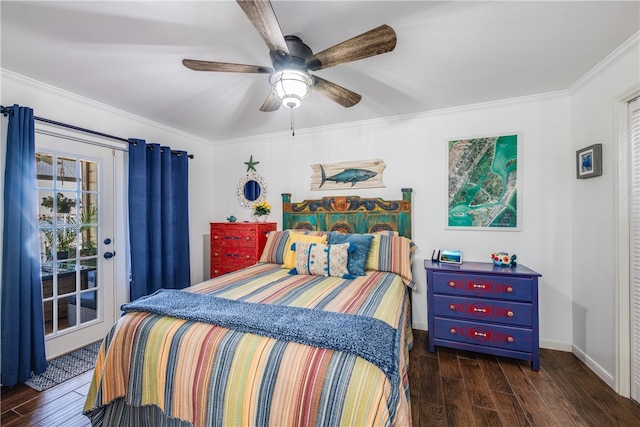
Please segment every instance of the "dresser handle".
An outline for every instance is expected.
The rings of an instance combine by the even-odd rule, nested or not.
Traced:
[[[455,305],[454,304],[450,304],[452,305],[449,305],[450,310],[451,310],[455,311],[456,309]]]
[[[248,241],[252,239],[251,238],[250,236],[246,236],[246,240]]]
[[[451,328],[450,331],[451,334],[456,334],[456,330],[455,328]]]
[[[511,336],[510,335],[507,339],[507,341],[510,343],[512,343],[516,340]]]
[[[219,239],[219,235],[218,237],[217,235],[213,237],[215,241],[216,240]]]
[[[509,317],[513,317],[514,315],[513,311],[509,310],[507,313],[508,318]]]
[[[513,291],[513,287],[509,286],[506,288],[506,290],[508,293],[512,293]]]
[[[250,255],[246,255],[246,259],[249,259],[251,256]]]
[[[218,257],[220,255],[218,253],[214,253],[214,257]]]
[[[450,287],[455,287],[455,282],[453,281],[449,281],[448,284]]]
[[[219,271],[218,270],[214,270],[214,274],[218,274]]]

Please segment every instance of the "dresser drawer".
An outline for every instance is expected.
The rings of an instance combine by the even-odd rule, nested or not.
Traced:
[[[212,265],[210,269],[210,276],[211,278],[223,275],[224,274],[232,272],[238,270],[235,268],[230,268],[227,266],[214,266]]]
[[[452,319],[436,317],[434,319],[434,338],[445,340],[498,348],[516,351],[531,352],[533,340],[533,331],[529,328],[521,328]]]
[[[466,296],[490,298],[532,302],[532,284],[530,279],[503,275],[461,274],[446,272],[439,272],[437,271],[433,273],[433,292],[438,293]]]
[[[243,246],[252,248],[256,246],[257,240],[257,236],[254,229],[241,229],[236,228],[232,229],[224,228],[217,228],[211,227],[211,244],[212,248],[217,247],[226,247],[228,246],[239,247]]]
[[[256,264],[258,260],[255,250],[251,247],[238,247],[234,248],[226,247],[212,247],[211,254],[211,265],[233,264],[242,267]]]
[[[459,297],[448,295],[434,295],[434,315],[452,317],[465,319],[504,323],[509,325],[528,326],[532,326],[532,305],[528,303],[505,301],[499,301],[488,299],[463,297]]]

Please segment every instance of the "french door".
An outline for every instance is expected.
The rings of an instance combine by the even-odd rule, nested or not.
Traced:
[[[110,148],[85,143],[36,132],[36,159],[41,269],[46,352],[49,359],[102,339],[116,320],[119,305],[126,300],[126,292],[116,286],[119,269],[116,244],[120,239],[116,218],[122,218],[116,195],[117,180],[115,174],[117,164],[122,158],[122,153]]]

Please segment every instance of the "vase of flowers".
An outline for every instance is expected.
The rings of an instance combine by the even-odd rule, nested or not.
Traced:
[[[269,203],[265,201],[254,203],[253,208],[253,213],[255,217],[257,222],[266,222],[271,211],[271,207]]]

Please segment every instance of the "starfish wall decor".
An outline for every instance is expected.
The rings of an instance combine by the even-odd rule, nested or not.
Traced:
[[[245,165],[247,165],[247,172],[251,171],[252,170],[255,172],[257,172],[254,166],[260,163],[259,161],[253,161],[253,156],[251,155],[250,159],[248,162],[244,162]]]

